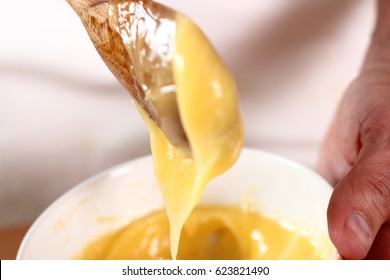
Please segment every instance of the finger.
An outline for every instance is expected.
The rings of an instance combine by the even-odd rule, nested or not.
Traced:
[[[361,259],[366,256],[373,242],[378,231],[389,217],[390,209],[390,153],[373,147],[368,152],[364,152],[356,164],[346,176],[337,184],[330,201],[328,209],[328,224],[330,237],[336,247],[341,255],[349,259]]]
[[[350,155],[353,154],[351,151],[346,151],[342,149],[337,136],[337,132],[335,132],[335,125],[333,125],[329,131],[323,143],[320,151],[319,158],[316,168],[317,172],[329,182],[333,186],[342,178],[347,174],[351,167],[351,164],[344,155],[346,153]]]
[[[351,164],[343,157],[341,152],[338,150],[336,145],[332,145],[331,140],[326,139],[323,145],[319,156],[319,160],[316,167],[317,172],[329,182],[334,187],[338,181],[345,176],[345,175],[351,167]]]

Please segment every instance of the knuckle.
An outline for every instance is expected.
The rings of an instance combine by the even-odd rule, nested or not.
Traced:
[[[363,146],[372,146],[372,144],[377,144],[381,147],[385,148],[390,151],[390,111],[388,105],[384,108],[382,107],[376,108],[370,112],[367,116],[362,122],[360,129],[360,136]]]
[[[366,183],[369,191],[365,193],[364,199],[367,201],[367,205],[376,213],[380,215],[385,218],[389,216],[390,212],[390,170],[383,170],[383,168],[376,168],[375,172],[366,177]]]

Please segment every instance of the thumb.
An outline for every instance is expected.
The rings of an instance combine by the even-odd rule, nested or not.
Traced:
[[[381,226],[389,219],[390,209],[390,151],[384,152],[385,148],[370,147],[370,149],[363,149],[357,162],[345,177],[336,186],[331,198],[328,208],[328,218],[329,234],[332,241],[342,256],[348,259],[363,259],[367,254]]]

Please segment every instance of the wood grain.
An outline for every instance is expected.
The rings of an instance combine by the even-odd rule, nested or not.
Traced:
[[[188,140],[180,119],[175,96],[167,104],[165,95],[156,95],[152,98],[145,98],[145,93],[135,75],[141,70],[135,68],[137,58],[131,58],[121,35],[111,23],[109,10],[119,7],[126,2],[137,5],[142,11],[139,16],[140,18],[134,22],[127,22],[128,26],[132,26],[129,30],[137,30],[138,26],[133,26],[139,22],[143,22],[143,16],[150,16],[149,12],[153,11],[158,18],[156,22],[161,19],[171,20],[177,12],[165,6],[152,1],[145,0],[141,1],[113,0],[67,0],[80,18],[90,38],[99,54],[107,66],[117,79],[152,120],[160,127],[162,131],[172,143],[185,149],[189,148]],[[142,36],[137,36],[137,43],[150,47]],[[148,73],[149,77],[156,73]]]
[[[24,236],[31,225],[30,222],[26,224],[17,225],[8,227],[0,228],[0,260],[11,260],[16,258],[17,252]]]
[[[126,50],[120,35],[112,30],[109,25],[109,16],[108,12],[109,8],[109,1],[99,0],[67,0],[68,2],[79,16],[88,34],[96,49],[110,70],[118,80],[144,109],[147,105],[144,101],[144,95],[134,76],[130,71],[131,65],[131,60]]]

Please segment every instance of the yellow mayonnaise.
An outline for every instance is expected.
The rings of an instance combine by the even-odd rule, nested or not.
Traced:
[[[245,259],[249,260],[266,259],[330,259],[332,255],[332,250],[316,244],[303,232],[287,224],[263,216],[254,212],[247,212],[238,208],[214,207],[201,207],[194,210],[183,226],[177,259],[186,260],[216,260],[229,259],[236,260]],[[82,253],[81,258],[86,259],[143,260],[171,259],[169,234],[170,230],[166,212],[162,210],[150,214],[134,221],[124,228],[118,231],[102,237],[89,244]]]
[[[155,174],[163,195],[170,224],[170,239],[172,257],[175,258],[178,248],[178,244],[182,227],[192,210],[198,202],[203,191],[209,181],[214,177],[222,173],[232,166],[239,156],[243,143],[243,130],[233,78],[203,34],[191,21],[182,16],[178,16],[174,55],[172,64],[172,68],[176,87],[176,98],[182,124],[190,146],[190,153],[183,151],[178,147],[171,144],[159,127],[141,111],[148,126],[155,169]]]
[[[110,27],[121,36],[131,63],[130,69],[135,76],[143,97],[142,102],[135,103],[148,126],[154,163],[155,174],[163,195],[170,225],[170,235],[172,258],[176,256],[182,226],[197,203],[205,187],[210,180],[230,168],[238,158],[243,145],[243,129],[234,80],[224,64],[199,28],[188,18],[164,6],[148,1],[113,0],[110,5]]]

